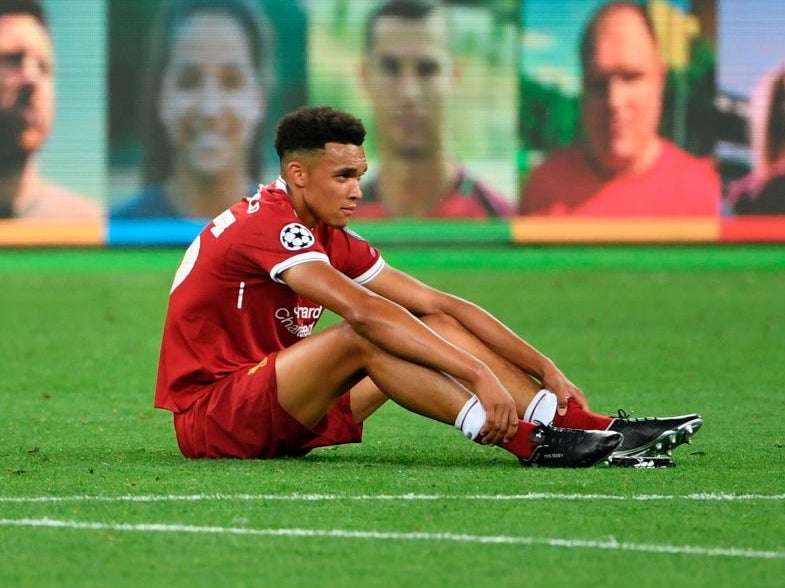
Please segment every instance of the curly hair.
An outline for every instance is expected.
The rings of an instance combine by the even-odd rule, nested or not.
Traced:
[[[283,159],[291,152],[316,150],[324,148],[325,144],[330,142],[345,144],[362,145],[366,135],[366,131],[362,121],[349,113],[337,110],[329,106],[305,106],[284,116],[276,127],[275,148],[279,158]]]

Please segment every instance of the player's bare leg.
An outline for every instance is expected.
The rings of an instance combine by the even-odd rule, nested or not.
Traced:
[[[388,399],[369,377],[365,377],[357,384],[351,388],[351,395],[350,393],[352,415],[357,422],[363,422],[381,407]]]
[[[451,317],[442,314],[423,316],[423,322],[453,344],[469,352],[489,366],[512,396],[515,402],[518,415],[522,417],[534,397],[542,387],[536,380],[493,351]],[[357,421],[362,421],[379,408],[387,398],[370,379],[366,378],[352,389],[352,411]]]
[[[383,394],[410,411],[459,428],[472,440],[482,441],[481,429],[485,421],[485,412],[477,399],[460,383],[438,371],[389,355],[359,335],[345,323],[339,323],[282,351],[276,361],[279,404],[305,426],[314,426],[338,398],[351,386],[356,386],[352,412],[359,416],[368,415],[382,404],[373,385],[362,379],[366,375]],[[587,467],[606,457],[620,442],[622,436],[615,433],[586,432],[538,426],[519,420],[516,434],[509,442],[499,443],[501,447],[517,456],[522,464],[555,467]]]
[[[407,409],[438,421],[451,424],[461,408],[470,397],[470,392],[443,374],[420,365],[388,355],[353,331],[347,324],[342,322],[307,338],[280,352],[276,362],[279,403],[295,418],[307,426],[312,426],[319,421],[339,396],[360,382],[367,374],[384,395]],[[365,404],[357,410],[367,416],[383,403],[368,381],[358,385],[358,402],[363,395]]]
[[[540,382],[511,362],[494,351],[452,317],[444,314],[434,314],[422,317],[423,321],[441,336],[455,345],[470,353],[488,365],[515,400],[518,417],[531,421],[538,420],[546,424],[554,424],[561,427],[604,430],[609,426],[613,419],[584,410],[576,403],[568,403],[568,412],[556,413],[556,400],[554,395],[544,389]],[[374,391],[374,383],[366,380],[357,386],[356,398],[352,404],[354,413],[358,420],[363,420],[374,411],[368,408],[376,404],[381,405],[380,397],[385,396],[378,389]]]
[[[623,410],[615,417],[597,414],[583,408],[570,398],[565,411],[548,412],[547,422],[559,427],[618,431],[624,435],[623,443],[614,452],[613,457],[650,457],[660,455],[670,456],[673,449],[681,444],[690,442],[691,438],[702,426],[702,418],[697,414],[687,414],[674,417],[658,418],[651,417],[638,419],[630,418]],[[536,380],[497,354],[451,317],[444,315],[434,315],[422,318],[428,325],[446,339],[474,355],[489,365],[515,399],[519,416],[524,416],[526,410],[538,399],[544,399],[555,406],[555,397],[547,399],[548,394]]]
[[[474,335],[468,331],[456,320],[448,315],[439,314],[425,316],[421,320],[443,337],[455,345],[470,353],[489,366],[515,400],[518,416],[522,417],[527,407],[540,389],[543,386],[528,374],[492,350]]]

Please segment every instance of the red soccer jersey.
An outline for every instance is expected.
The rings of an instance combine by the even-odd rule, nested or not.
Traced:
[[[720,179],[709,159],[695,157],[663,139],[661,152],[653,167],[639,174],[618,176],[611,178],[604,177],[590,165],[580,146],[576,145],[555,152],[533,171],[526,184],[520,203],[520,213],[526,215],[578,216],[591,217],[675,217],[718,216],[720,208]]]
[[[282,179],[276,183],[259,190],[254,196],[243,200],[213,219],[188,248],[174,278],[162,338],[154,406],[178,412],[188,408],[204,387],[241,368],[255,365],[272,352],[285,348],[310,335],[323,310],[321,306],[295,293],[280,278],[286,269],[305,262],[325,262],[359,283],[370,281],[385,265],[378,251],[350,230],[319,224],[312,232],[301,223],[292,206]]]

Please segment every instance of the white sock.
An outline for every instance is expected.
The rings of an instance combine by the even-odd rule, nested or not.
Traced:
[[[486,420],[486,413],[479,400],[476,396],[472,395],[459,412],[455,422],[455,427],[461,430],[468,439],[475,440]]]
[[[549,425],[553,422],[558,406],[558,401],[556,395],[546,389],[541,389],[534,397],[528,406],[522,419],[529,422],[539,422],[545,425]]]

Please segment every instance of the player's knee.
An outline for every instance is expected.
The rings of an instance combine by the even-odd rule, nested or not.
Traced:
[[[342,321],[334,327],[338,330],[345,343],[345,350],[350,354],[358,357],[375,355],[380,352],[379,348],[374,345],[366,338],[361,335],[346,322]]]
[[[464,330],[461,324],[453,317],[444,313],[433,313],[421,317],[421,320],[432,329],[443,336],[449,333]]]

